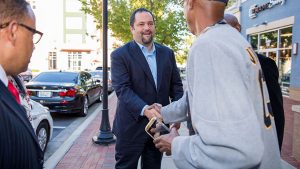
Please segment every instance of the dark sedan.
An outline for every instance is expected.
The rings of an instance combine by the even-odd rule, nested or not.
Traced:
[[[102,87],[103,85],[103,81],[102,83],[103,77],[103,71],[95,70],[97,71],[91,71],[89,72],[95,80],[99,80]],[[107,86],[108,89],[107,89],[109,93],[113,92],[113,90],[111,78],[110,71],[106,72],[108,73]]]
[[[31,99],[36,101],[49,108],[50,112],[65,113],[77,113],[81,116],[86,116],[88,111],[88,106],[96,101],[100,101],[101,99],[102,88],[100,84],[93,80],[91,75],[86,72],[70,72],[59,71],[55,72],[45,72],[41,73],[29,82],[26,86]]]

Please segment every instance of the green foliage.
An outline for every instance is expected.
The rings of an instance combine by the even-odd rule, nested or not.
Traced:
[[[155,17],[156,30],[156,34],[155,41],[162,44],[166,45],[173,49],[177,53],[181,48],[184,43],[184,39],[187,34],[187,28],[185,22],[182,8],[178,4],[178,0],[161,0],[157,1],[153,0],[108,0],[108,27],[112,32],[112,36],[124,43],[132,40],[132,36],[130,32],[130,28],[129,21],[130,16],[133,11],[138,8],[143,7],[151,11]],[[89,2],[86,0],[79,0],[82,4],[82,11],[93,16],[97,24],[97,28],[102,29],[102,0],[89,0]]]
[[[177,52],[176,58],[176,62],[180,64],[181,65],[185,65],[186,63],[187,58],[188,54],[188,51],[190,47],[191,46],[195,36],[194,36],[190,34],[191,35],[186,36],[183,47],[182,48],[182,49]]]
[[[229,0],[227,4],[227,7],[225,8],[229,8],[230,7],[238,1],[236,0]]]
[[[78,0],[80,1],[82,5],[81,10],[87,14],[89,14],[93,16],[95,20],[94,22],[96,23],[97,29],[103,30],[102,29],[102,0],[88,0],[88,3],[87,0]]]

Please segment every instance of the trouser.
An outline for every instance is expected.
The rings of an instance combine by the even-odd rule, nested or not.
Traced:
[[[116,150],[115,159],[116,159],[116,163],[115,168],[118,169],[133,169],[137,168],[139,158],[141,157],[141,169],[160,169],[161,167],[162,154],[155,146],[152,138],[150,138],[144,143],[138,143],[126,141],[117,138],[115,150]]]

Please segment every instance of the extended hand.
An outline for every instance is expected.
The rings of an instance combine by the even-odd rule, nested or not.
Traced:
[[[154,139],[154,141],[153,141],[156,147],[157,148],[158,148],[160,152],[166,152],[166,155],[171,155],[171,144],[174,138],[178,136],[179,136],[178,131],[177,132],[176,128],[172,128],[170,133],[169,134],[161,135],[161,136]]]
[[[156,117],[162,119],[162,117],[159,112],[155,109],[153,105],[146,107],[145,111],[144,109],[144,114],[149,120],[153,118],[154,117]]]
[[[160,111],[162,107],[162,105],[158,103],[155,103],[150,106],[154,106],[153,107],[157,112],[162,113]]]
[[[177,123],[172,123],[170,126],[170,130],[172,128],[176,128],[177,130],[181,127],[181,123],[179,122]]]

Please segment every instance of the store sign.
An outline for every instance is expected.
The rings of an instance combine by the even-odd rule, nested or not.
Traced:
[[[250,7],[249,12],[249,17],[253,19],[253,18],[257,17],[257,14],[267,9],[270,9],[277,5],[280,5],[278,4],[283,5],[285,2],[285,0],[270,0],[270,2],[268,2],[262,5],[259,5],[255,4]]]

